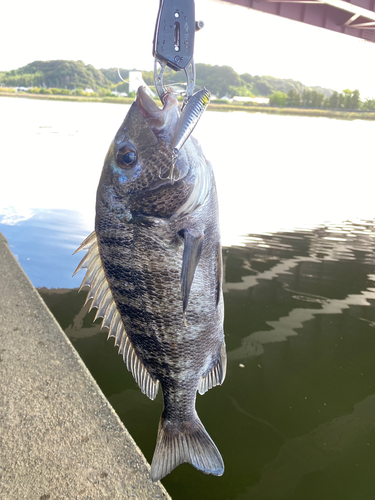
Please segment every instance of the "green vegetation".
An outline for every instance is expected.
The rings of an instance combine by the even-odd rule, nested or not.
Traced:
[[[346,89],[339,93],[335,91],[329,96],[327,96],[315,90],[309,90],[305,89],[301,94],[292,89],[287,93],[277,91],[269,96],[271,106],[296,108],[315,109],[353,110],[375,111],[375,99],[366,99],[363,103],[360,98],[360,94],[358,90],[353,91]]]
[[[18,69],[0,73],[0,87],[15,87],[57,89],[75,91],[90,88],[100,95],[104,95],[111,91],[128,92],[128,84],[119,77],[119,71],[124,80],[128,79],[130,70],[113,68],[96,70],[92,65],[86,65],[81,61],[54,60],[56,61],[36,61]],[[215,66],[198,63],[196,67],[197,75],[197,85],[206,87],[219,98],[226,97],[230,98],[235,95],[252,97],[257,96],[268,96],[276,92],[288,93],[291,89],[301,94],[307,88],[299,81],[278,79],[271,76],[253,76],[247,73],[240,75],[228,66]],[[165,72],[165,81],[169,81],[180,84],[186,80],[185,73],[181,71],[177,73],[167,68]],[[153,71],[143,71],[143,78],[148,85],[154,86]],[[333,92],[332,90],[319,88],[328,98]]]
[[[271,114],[303,116],[322,117],[349,120],[361,119],[368,120],[375,120],[375,113],[363,111],[340,111],[328,109],[310,109],[282,107],[259,106],[247,103],[231,103],[217,100],[213,100],[209,106],[209,111],[219,111],[223,112],[242,111],[253,113],[259,112]],[[68,95],[44,94],[35,94],[20,92],[13,92],[5,93],[0,86],[0,96],[16,97],[21,98],[28,98],[65,101],[111,103],[126,104],[130,104],[134,101],[134,97],[120,97],[112,96],[103,97],[99,96],[95,97],[90,96]]]
[[[108,81],[101,71],[96,69],[90,65],[86,65],[81,61],[75,61],[57,60],[55,61],[36,61],[16,70],[0,73],[0,83],[2,86],[25,87],[33,87],[35,86],[49,88],[74,89],[78,87],[84,88],[89,87],[94,89],[98,89],[102,87],[108,88]]]
[[[253,76],[247,73],[239,75],[230,66],[213,66],[206,64],[196,63],[197,85],[210,89],[211,93],[220,98],[224,97],[243,96],[251,97],[260,96],[267,97],[276,92],[282,92],[286,93],[292,90],[301,93],[306,89],[311,90],[300,82],[289,79],[280,79],[270,76]],[[167,67],[165,74],[165,80],[170,80],[176,83],[184,82],[186,78],[184,72],[175,73]],[[153,72],[143,72],[143,78],[148,85],[153,85]],[[333,92],[333,90],[314,87],[311,89],[321,92],[326,96],[330,96]]]
[[[346,89],[340,93],[320,87],[307,87],[300,82],[289,79],[280,79],[270,76],[253,76],[247,73],[240,75],[228,66],[215,66],[197,63],[196,67],[197,75],[197,85],[209,88],[214,97],[210,109],[245,109],[249,111],[261,111],[281,113],[332,116],[341,113],[341,117],[352,119],[356,117],[371,119],[375,110],[375,98],[361,101],[359,91]],[[96,70],[92,65],[86,65],[81,61],[54,60],[56,61],[36,61],[18,69],[0,73],[0,93],[6,93],[10,95],[25,95],[15,91],[23,87],[29,96],[52,99],[87,100],[98,102],[129,102],[117,93],[128,93],[130,97],[134,97],[134,92],[129,94],[127,82],[121,80],[128,80],[130,70],[114,68]],[[231,104],[217,100],[225,97],[229,99],[234,96],[257,97],[255,96],[270,97],[270,106],[257,107],[253,103],[239,104]],[[185,73],[181,71],[177,73],[166,67],[164,81],[173,84],[185,83]],[[149,86],[154,87],[153,71],[142,71],[143,79]],[[355,115],[350,110],[355,110],[357,114]]]

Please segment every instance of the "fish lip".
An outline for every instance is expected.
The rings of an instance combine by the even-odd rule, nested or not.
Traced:
[[[178,102],[176,93],[171,88],[167,88],[167,90],[163,97],[163,107],[161,110],[154,99],[147,94],[145,87],[139,87],[135,102],[140,113],[156,137],[158,141],[160,140],[166,144],[167,148],[170,148],[171,142],[178,123],[180,118],[180,107]],[[178,178],[172,181],[169,177],[165,179],[161,177],[152,185],[144,189],[143,192],[148,192],[155,191],[163,187],[172,185],[182,180],[186,177],[187,173],[186,169],[179,170],[179,161],[177,158],[176,167],[178,174]],[[171,160],[173,154],[172,150],[170,150],[171,156]]]
[[[152,130],[156,135],[161,135],[168,136],[172,135],[175,126],[179,118],[180,112],[176,94],[170,89],[168,89],[164,97],[164,104],[162,110],[157,104],[147,93],[145,87],[141,86],[137,92],[136,101],[135,101],[140,112]]]

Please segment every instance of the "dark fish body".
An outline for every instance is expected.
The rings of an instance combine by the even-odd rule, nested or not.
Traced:
[[[225,470],[222,459],[215,445],[205,430],[195,410],[196,392],[204,393],[210,388],[223,382],[226,369],[226,356],[223,329],[223,301],[221,287],[221,252],[216,189],[212,168],[195,139],[187,138],[176,159],[170,147],[181,114],[174,94],[168,94],[163,111],[140,89],[137,96],[108,151],[97,192],[95,232],[79,247],[90,249],[78,268],[88,268],[84,283],[91,286],[89,297],[93,299],[92,307],[98,307],[97,317],[103,317],[103,326],[107,326],[129,369],[143,392],[154,399],[160,385],[165,399],[151,471],[152,481],[159,480],[181,463],[188,462],[204,472],[219,475]]]

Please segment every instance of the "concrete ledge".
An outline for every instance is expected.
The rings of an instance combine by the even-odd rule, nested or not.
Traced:
[[[78,355],[11,253],[5,238],[0,234],[0,498],[15,500],[82,499],[86,500],[121,499],[171,499],[160,483],[153,484],[149,478],[149,466],[141,452],[123,425]]]

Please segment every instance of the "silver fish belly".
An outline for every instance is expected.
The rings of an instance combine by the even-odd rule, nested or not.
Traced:
[[[181,127],[179,106],[172,92],[167,96],[162,111],[140,87],[137,96],[107,153],[97,193],[95,230],[79,247],[88,251],[76,270],[88,269],[81,287],[91,286],[88,299],[92,299],[91,307],[99,308],[95,317],[103,317],[102,327],[107,327],[127,366],[143,393],[154,400],[160,385],[163,393],[164,408],[160,421],[156,446],[151,466],[151,479],[156,482],[182,463],[187,462],[207,474],[222,475],[225,468],[220,454],[195,411],[196,392],[201,394],[224,381],[226,369],[226,355],[223,328],[222,263],[216,189],[211,165],[205,158],[197,141],[190,137],[180,150],[177,161],[170,146],[176,127]],[[173,166],[179,175],[172,181],[166,177]]]

